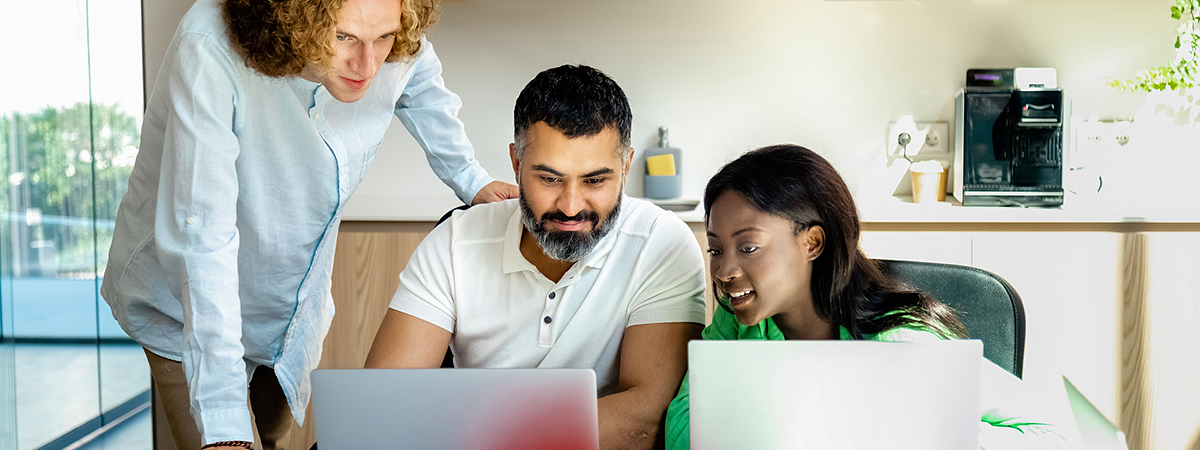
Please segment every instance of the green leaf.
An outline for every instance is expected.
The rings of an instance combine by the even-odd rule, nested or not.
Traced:
[[[1137,91],[1176,90],[1182,88],[1198,87],[1197,79],[1200,75],[1200,0],[1176,0],[1176,5],[1171,7],[1172,18],[1183,21],[1176,30],[1177,35],[1174,46],[1179,56],[1169,64],[1140,71],[1134,78],[1125,80],[1110,80],[1106,82],[1108,86],[1122,90]]]

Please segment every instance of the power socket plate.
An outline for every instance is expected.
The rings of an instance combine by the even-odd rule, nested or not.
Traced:
[[[952,156],[948,122],[907,122],[891,122],[888,127],[888,134],[886,142],[889,158],[902,158],[906,151],[907,157],[913,161],[931,159],[946,160]],[[909,133],[911,140],[906,149],[900,145],[898,141],[900,134],[905,132]]]

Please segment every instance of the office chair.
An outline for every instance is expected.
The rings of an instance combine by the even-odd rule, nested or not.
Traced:
[[[1022,301],[1013,287],[1000,276],[984,270],[967,266],[911,261],[889,260],[878,260],[882,270],[912,288],[926,293],[957,311],[959,318],[972,338],[982,340],[984,357],[1018,377],[1022,376],[1025,335],[1025,317]]]
[[[463,204],[448,211],[440,218],[435,222],[435,228],[440,225],[451,217],[455,211],[462,210],[466,210],[472,206]],[[448,347],[440,368],[454,368],[453,359],[453,353]]]

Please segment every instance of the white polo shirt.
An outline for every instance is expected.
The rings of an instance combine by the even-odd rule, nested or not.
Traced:
[[[453,333],[451,344],[457,367],[494,368],[592,368],[597,376],[598,394],[602,396],[618,391],[618,352],[625,327],[643,324],[678,322],[704,323],[704,264],[701,250],[688,226],[674,215],[646,201],[625,196],[614,228],[585,258],[570,268],[557,284],[547,278],[521,254],[519,246],[523,228],[518,200],[479,205],[456,213],[446,222],[434,229],[419,246],[400,276],[400,284],[389,307],[429,322]]]

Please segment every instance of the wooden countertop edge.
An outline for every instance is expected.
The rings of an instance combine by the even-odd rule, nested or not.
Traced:
[[[881,232],[1100,232],[1123,233],[1167,232],[1200,232],[1200,223],[1188,222],[936,222],[864,222],[862,226],[864,231]]]
[[[862,222],[863,231],[876,232],[1102,232],[1125,233],[1164,232],[1200,232],[1200,222]],[[342,221],[340,232],[362,233],[377,232],[386,233],[427,232],[434,226],[434,221],[356,221]],[[687,222],[694,232],[704,229],[702,222]]]
[[[409,232],[428,232],[434,225],[437,221],[347,221],[343,220],[340,225],[339,232],[357,232],[361,233],[376,232],[390,232],[394,233]]]

